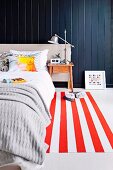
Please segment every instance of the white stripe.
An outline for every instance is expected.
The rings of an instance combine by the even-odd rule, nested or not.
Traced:
[[[84,141],[86,149],[86,152],[95,152],[94,148],[90,134],[86,120],[83,109],[81,103],[79,99],[76,99],[76,102],[79,115],[80,122],[82,130],[83,136]]]
[[[85,96],[85,100],[87,104],[89,110],[94,123],[96,129],[99,136],[100,140],[105,152],[113,152],[112,149],[112,148],[108,140],[103,128],[102,127],[102,126],[94,109],[87,95]]]
[[[62,93],[58,92],[56,94],[56,105],[54,119],[53,127],[51,141],[50,150],[50,154],[52,152],[59,153],[59,142],[60,128],[60,122],[61,108],[61,94]]]
[[[77,151],[76,148],[75,134],[74,129],[73,117],[72,112],[71,102],[70,101],[66,101],[67,116],[67,130],[68,144],[68,152],[76,152]]]

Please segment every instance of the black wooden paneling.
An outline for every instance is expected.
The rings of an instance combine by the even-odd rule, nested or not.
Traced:
[[[100,70],[104,70],[105,66],[105,50],[104,52],[105,48],[102,47],[105,47],[105,26],[104,28],[105,24],[104,26],[105,22],[105,12],[104,14],[105,6],[105,1],[101,0],[99,0],[98,3],[98,69]]]
[[[46,3],[46,0],[39,0],[39,43],[47,43],[46,36],[46,5],[45,7]]]
[[[52,34],[56,34],[54,33],[59,34],[59,27],[60,21],[59,23],[60,18],[59,20],[60,17],[59,8],[60,3],[59,5],[60,1],[60,0],[55,1],[57,0],[52,0],[52,7],[53,5],[52,10],[52,23],[51,21],[52,27]]]
[[[91,38],[92,50],[92,59],[91,57],[92,61],[92,70],[95,70],[98,66],[98,1],[92,1],[92,16],[91,14],[92,18],[91,16],[92,28],[92,34]]]
[[[91,70],[92,66],[92,57],[91,59],[92,51],[92,41],[91,43],[92,37],[92,14],[91,16],[92,12],[92,7],[91,0],[87,0],[84,5],[84,51],[83,53],[85,58],[84,59],[85,64],[84,62],[85,69],[87,67],[88,70]],[[88,30],[87,32],[87,28],[89,28]]]
[[[33,36],[32,23],[32,17],[31,12],[32,12],[31,8],[32,0],[26,0],[26,43],[34,43],[32,41],[33,37],[31,36]]]
[[[111,56],[110,58],[110,64],[111,62],[110,67],[107,72],[109,71],[110,73],[111,81],[110,79],[110,84],[113,84],[113,2],[112,0],[111,7],[111,43],[112,41],[111,46],[111,50],[112,48],[111,53],[112,58]],[[109,38],[109,35],[108,36]],[[105,63],[106,63],[106,62],[105,61]]]
[[[6,0],[6,9],[5,7],[6,12],[5,16],[6,14],[6,42],[8,43],[12,43],[13,38],[12,31],[12,9],[11,11],[12,7],[11,4],[12,6],[12,2],[13,1],[9,0],[8,1]]]
[[[0,0],[0,42],[3,43],[6,41],[6,3],[5,5],[6,1],[4,0]]]
[[[77,47],[78,45],[77,49],[78,47],[78,58],[79,60],[78,59],[79,68],[78,66],[79,71],[78,69],[79,74],[78,79],[78,83],[81,84],[83,83],[84,79],[83,80],[84,76],[85,65],[84,61],[85,63],[84,47],[85,43],[84,45],[84,25],[85,27],[84,22],[84,4],[85,6],[84,2],[86,1],[82,0],[80,1],[78,1],[78,9],[79,7],[78,16],[78,29],[79,27],[78,34],[78,42]]]
[[[18,20],[19,24],[19,42],[25,43],[26,34],[25,30],[25,26],[26,22],[25,21],[25,17],[26,15],[25,14],[26,10],[25,9],[26,1],[20,0],[18,0],[19,10],[19,22]]]
[[[79,45],[78,36],[79,38],[78,34],[79,28],[78,22],[79,10],[78,5],[79,7],[78,2],[79,1],[74,2],[76,1],[72,1],[72,44],[76,45],[75,46],[75,48],[72,48],[72,60],[76,66],[76,67],[73,68],[74,76],[74,84],[77,84],[78,87],[79,83],[78,80],[79,78],[79,65],[78,50],[78,43]]]
[[[33,38],[33,43],[39,43],[39,5],[38,1],[34,1],[34,0],[32,2],[32,26],[33,36],[32,34]]]
[[[48,40],[52,35],[56,33],[63,37],[65,28],[66,28],[67,32],[67,40],[76,46],[72,50],[72,60],[76,66],[73,68],[74,76],[74,87],[84,87],[84,70],[106,70],[107,84],[109,86],[113,86],[113,2],[110,0],[48,0],[0,0],[0,43],[41,43],[46,44]],[[62,43],[62,41],[59,42]]]
[[[12,1],[12,30],[13,42],[11,43],[19,43],[19,13],[18,12],[19,10],[17,1],[13,0]],[[7,40],[6,43],[8,43]],[[6,27],[8,27],[7,25]],[[23,40],[24,42],[24,39]]]

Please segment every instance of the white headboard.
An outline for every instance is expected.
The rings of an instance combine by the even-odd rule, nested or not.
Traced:
[[[65,45],[63,44],[53,45],[55,44],[0,44],[0,53],[7,52],[8,52],[12,49],[13,50],[28,51],[32,51],[48,49],[49,51],[48,56],[48,60],[54,56],[56,54],[60,53],[61,59],[64,59],[64,51]],[[71,60],[71,49],[70,45],[67,44],[67,58],[70,62]]]

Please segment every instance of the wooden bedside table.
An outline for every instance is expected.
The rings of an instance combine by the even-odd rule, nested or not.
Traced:
[[[49,73],[52,78],[52,74],[55,73],[55,74],[60,73],[69,73],[68,88],[69,90],[70,88],[72,92],[73,90],[73,74],[72,67],[75,65],[73,63],[65,64],[53,64],[49,63],[48,66]]]

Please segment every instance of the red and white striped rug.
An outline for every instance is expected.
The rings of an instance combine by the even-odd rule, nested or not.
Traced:
[[[90,92],[86,92],[86,94],[85,98],[79,99],[75,99],[75,101],[71,102],[64,100],[63,97],[65,94],[65,92],[56,92],[51,104],[50,111],[52,116],[52,120],[51,124],[47,127],[47,133],[45,141],[49,146],[47,153],[58,153],[79,152],[113,152],[113,134],[107,122],[104,117],[95,100],[93,97]]]

